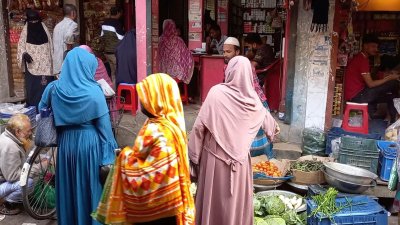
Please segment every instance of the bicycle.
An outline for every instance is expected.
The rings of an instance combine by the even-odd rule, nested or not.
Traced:
[[[111,122],[113,133],[119,148],[122,148],[126,146],[132,146],[133,144],[134,138],[128,139],[125,137],[135,137],[136,133],[131,130],[133,129],[122,125],[121,122],[124,115],[124,109],[123,104],[124,106],[125,101],[124,97],[118,96],[113,96],[111,97],[107,97],[106,100],[109,110]],[[137,125],[136,118],[134,120],[134,125]]]
[[[57,147],[49,148],[35,147],[30,152],[27,159],[22,168],[20,179],[20,185],[22,189],[22,194],[24,209],[30,216],[38,220],[42,220],[51,218],[56,214],[55,191],[55,179]],[[113,133],[119,147],[124,147],[128,145],[132,146],[134,144],[123,144],[127,142],[125,137],[137,135],[129,128],[121,125],[121,121],[124,113],[123,104],[117,104],[117,100],[124,104],[124,97],[114,96],[107,98],[107,104],[109,108],[111,122]]]
[[[22,198],[25,211],[32,217],[36,219],[41,220],[52,218],[56,211],[55,188],[56,150],[58,148],[46,148],[36,147],[31,150],[21,172],[20,183],[22,190]]]

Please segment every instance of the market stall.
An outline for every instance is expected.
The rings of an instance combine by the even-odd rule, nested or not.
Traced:
[[[9,45],[11,50],[10,55],[11,65],[10,72],[12,75],[14,82],[14,89],[17,96],[23,98],[24,96],[24,77],[22,72],[17,63],[17,48],[20,35],[25,24],[25,10],[30,7],[39,11],[43,22],[52,34],[55,25],[63,19],[62,6],[62,2],[58,0],[38,1],[40,0],[19,0],[17,1],[8,1],[7,13],[9,16]]]

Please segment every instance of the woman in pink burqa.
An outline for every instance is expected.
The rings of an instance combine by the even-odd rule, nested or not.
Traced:
[[[159,72],[168,74],[172,77],[182,81],[188,85],[193,75],[194,64],[194,60],[190,51],[186,46],[182,38],[177,35],[177,31],[176,26],[174,20],[168,19],[163,21],[163,32],[161,36],[160,36],[158,48],[159,54]]]
[[[96,56],[96,58],[98,62],[98,66],[96,70],[95,76],[95,80],[97,81],[101,79],[103,79],[111,86],[109,87],[113,87],[113,85],[110,77],[107,72],[106,68],[102,60]],[[78,46],[84,49],[90,53],[93,54],[95,53],[93,51],[89,46],[85,45]]]
[[[226,79],[224,83],[218,84],[212,88],[202,106],[189,138],[189,154],[193,177],[197,179],[196,208],[196,225],[253,225],[253,187],[252,170],[250,158],[250,146],[260,128],[264,130],[271,141],[279,131],[279,127],[274,119],[262,104],[253,86],[252,75],[252,68],[249,60],[242,56],[235,56],[229,63],[225,72]]]

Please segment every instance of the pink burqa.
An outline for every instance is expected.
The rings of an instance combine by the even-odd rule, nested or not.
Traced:
[[[103,79],[111,86],[109,87],[113,87],[113,84],[110,77],[109,77],[105,66],[103,62],[100,58],[96,57],[98,62],[98,66],[95,73],[95,77],[94,77],[96,81],[101,80],[99,79]],[[94,54],[93,50],[88,46],[86,45],[80,45],[79,47],[84,49],[90,53]]]
[[[231,59],[225,72],[226,82],[215,86],[211,89],[201,108],[198,116],[190,135],[189,144],[189,153],[192,169],[192,175],[197,178],[198,186],[196,197],[196,225],[253,225],[253,208],[252,197],[253,189],[252,170],[250,160],[250,146],[260,128],[263,128],[267,136],[273,139],[277,125],[270,113],[264,108],[257,94],[254,90],[252,68],[249,60],[241,55]]]
[[[158,48],[159,54],[159,72],[168,74],[174,78],[176,78],[182,81],[187,84],[189,83],[193,74],[194,64],[193,56],[190,51],[186,46],[184,42],[176,33],[176,26],[173,20],[168,19],[163,22],[163,32],[161,36],[160,36]]]

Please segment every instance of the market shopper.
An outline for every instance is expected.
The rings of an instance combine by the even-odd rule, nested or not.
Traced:
[[[0,214],[11,215],[19,214],[21,212],[22,204],[22,190],[19,184],[20,176],[23,165],[25,162],[27,155],[32,145],[32,129],[29,117],[23,114],[17,114],[10,118],[7,124],[6,129],[0,136],[0,210]]]
[[[255,138],[253,142],[250,150],[252,155],[257,155],[266,154],[270,158],[274,157],[272,151],[272,145],[266,136],[264,130],[260,129]],[[224,61],[227,65],[231,59],[236,56],[240,55],[240,43],[236,38],[232,37],[228,37],[224,43],[223,49],[224,51]],[[259,84],[259,81],[254,69],[253,70],[252,74],[254,89],[256,92],[262,103],[267,110],[269,110],[267,100],[263,91]]]
[[[71,50],[78,41],[79,32],[78,29],[78,25],[75,21],[77,18],[77,9],[75,5],[69,4],[65,4],[63,10],[64,15],[64,19],[55,26],[53,33],[54,50],[53,57],[53,72],[57,75],[59,75],[62,67],[62,65],[66,51]]]
[[[26,106],[33,106],[37,107],[43,93],[48,83],[54,80],[52,64],[53,44],[50,33],[44,23],[43,24],[38,12],[34,10],[26,10],[26,22],[19,39],[17,51],[17,61],[25,76],[25,90]]]
[[[113,88],[116,89],[116,59],[115,52],[117,47],[119,43],[124,37],[125,33],[122,25],[120,21],[122,14],[122,10],[118,7],[112,7],[110,10],[110,18],[105,20],[101,27],[101,38],[104,49],[104,55],[108,62],[110,66],[111,70],[111,77],[113,84]]]
[[[137,30],[133,29],[126,33],[126,34],[122,40],[118,45],[116,49],[116,82],[117,88],[120,83],[137,84],[137,61],[136,38],[136,31]]]
[[[194,225],[194,201],[189,189],[190,185],[190,179],[189,162],[187,152],[187,141],[184,114],[177,83],[167,74],[152,74],[136,85],[139,99],[142,106],[142,111],[148,118],[138,134],[133,149],[125,148],[119,155],[114,167],[114,172],[106,184],[104,196],[94,217],[106,224],[162,225],[174,225],[178,224],[187,225]]]
[[[206,40],[206,49],[207,53],[212,54],[216,54],[223,55],[223,45],[225,41],[228,38],[226,37],[228,36],[222,35],[220,26],[217,24],[212,24],[209,30],[209,36]]]
[[[108,84],[111,88],[113,86],[112,82],[109,76],[108,75],[106,68],[103,62],[100,58],[96,56],[97,61],[98,65],[95,74],[94,79],[97,81],[101,79],[104,79]],[[89,52],[89,53],[94,54],[93,50],[88,46],[86,45],[81,45],[80,48],[84,49]]]
[[[58,225],[88,225],[100,224],[91,219],[90,214],[98,205],[101,195],[102,189],[99,172],[102,165],[108,165],[113,163],[115,159],[114,149],[118,148],[111,129],[109,111],[102,90],[94,79],[95,72],[97,67],[97,61],[94,55],[81,48],[75,48],[69,51],[63,64],[60,79],[49,84],[44,93],[39,108],[47,108],[50,101],[54,116],[54,121],[57,128],[58,148],[56,171],[56,204]]]
[[[168,19],[163,21],[163,32],[160,37],[158,46],[159,56],[159,72],[163,73],[168,74],[172,77],[182,81],[187,84],[189,84],[191,80],[193,74],[194,66],[194,62],[193,57],[190,51],[184,42],[181,37],[177,36],[175,21]]]
[[[396,119],[397,115],[397,111],[394,106],[393,99],[399,97],[399,81],[400,75],[398,72],[392,73],[386,73],[383,79],[374,80],[371,75],[371,72],[369,64],[369,57],[378,55],[378,48],[379,40],[374,34],[368,34],[363,37],[362,51],[353,58],[349,63],[346,70],[344,82],[344,96],[346,101],[361,103],[368,103],[369,113],[373,118],[374,114],[373,110],[376,103],[387,103],[389,112],[392,124]]]
[[[189,157],[192,169],[191,174],[197,181],[198,185],[196,197],[196,225],[217,225],[221,224],[228,225],[253,225],[253,206],[252,202],[253,186],[252,171],[249,152],[251,144],[260,128],[264,129],[267,136],[272,140],[279,130],[278,125],[271,115],[263,106],[253,87],[252,74],[252,68],[249,60],[242,56],[237,56],[229,61],[226,71],[226,82],[213,87],[204,102],[191,132],[189,140]]]
[[[268,45],[263,43],[261,38],[259,34],[255,33],[250,33],[244,38],[245,46],[246,44],[249,48],[246,54],[246,57],[248,57],[252,64],[252,65],[256,70],[265,68],[271,64],[275,61],[274,52],[271,46]],[[267,73],[259,73],[261,74],[257,74],[260,84],[260,86],[263,86],[265,80],[266,74]]]

